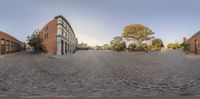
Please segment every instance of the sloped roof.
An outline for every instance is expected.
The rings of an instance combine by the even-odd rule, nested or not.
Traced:
[[[198,35],[200,35],[200,31],[198,31],[198,32],[194,34],[191,38],[190,38],[185,42],[189,42],[190,40]]]
[[[4,32],[0,31],[0,34],[3,34],[19,42],[22,42],[20,41],[14,37],[9,34],[8,34]]]

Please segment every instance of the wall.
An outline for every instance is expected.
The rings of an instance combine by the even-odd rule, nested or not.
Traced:
[[[200,32],[197,33],[188,40],[187,39],[186,43],[189,44],[190,53],[191,52],[195,54],[200,54]],[[196,52],[195,49],[195,41],[196,43]]]
[[[24,46],[20,46],[22,45],[21,41],[18,40],[12,36],[4,32],[1,32],[0,30],[0,55],[11,53],[16,52],[22,50],[24,50]]]
[[[43,45],[42,49],[47,51],[47,54],[52,54],[50,55],[56,54],[56,40],[57,26],[57,21],[58,20],[54,19],[51,21],[42,28],[40,32],[40,37],[42,40],[42,45]]]

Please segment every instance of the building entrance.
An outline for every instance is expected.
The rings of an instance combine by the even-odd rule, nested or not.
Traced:
[[[0,45],[1,49],[1,55],[4,55],[5,53],[5,40],[2,39],[1,42],[1,47]]]
[[[64,42],[65,41],[61,40],[61,53],[63,56],[64,52]]]
[[[195,54],[198,54],[198,42],[199,41],[195,40]]]

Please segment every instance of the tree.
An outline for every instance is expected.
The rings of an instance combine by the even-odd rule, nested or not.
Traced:
[[[39,36],[39,31],[34,31],[31,36],[28,36],[27,39],[27,44],[32,47],[33,47],[35,51],[38,51],[41,47],[41,40]]]
[[[115,36],[111,42],[110,41],[111,49],[115,51],[120,51],[125,49],[126,48],[126,44],[122,37],[118,36],[116,36],[116,38]]]
[[[181,43],[180,45],[177,41],[176,43],[169,43],[167,46],[168,48],[173,49],[177,49],[181,48]]]
[[[138,47],[140,50],[144,50],[148,48],[148,45],[144,43],[143,43]]]
[[[128,47],[128,48],[130,51],[134,51],[136,47],[137,47],[135,43],[130,43]]]
[[[110,48],[111,47],[107,44],[105,44],[102,46],[103,50],[109,50]]]
[[[184,49],[182,50],[186,52],[189,51],[190,47],[189,44],[186,43],[186,42],[182,42],[184,43],[181,43],[181,47]]]
[[[186,42],[187,40],[186,36],[185,38],[184,36],[183,41],[181,44],[182,49],[183,47],[183,51],[185,51],[187,53],[190,49],[190,45]]]
[[[153,48],[154,47],[160,48],[165,46],[164,45],[161,39],[157,38],[153,40],[152,41]]]
[[[142,41],[149,40],[153,38],[153,36],[151,36],[155,33],[151,31],[153,30],[151,30],[147,27],[140,24],[132,24],[130,25],[129,25],[124,28],[124,33],[123,31],[122,37],[126,38],[130,38],[137,43],[137,46],[140,46],[142,43]]]

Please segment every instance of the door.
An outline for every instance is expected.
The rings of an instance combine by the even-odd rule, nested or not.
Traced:
[[[198,42],[199,41],[195,40],[195,54],[198,54]]]
[[[64,44],[63,46],[64,43],[62,39],[61,41],[61,53],[63,56],[64,52]]]
[[[4,55],[5,53],[5,40],[1,40],[1,47],[0,45],[1,49],[1,55]]]
[[[67,55],[67,42],[65,42],[65,52]]]

